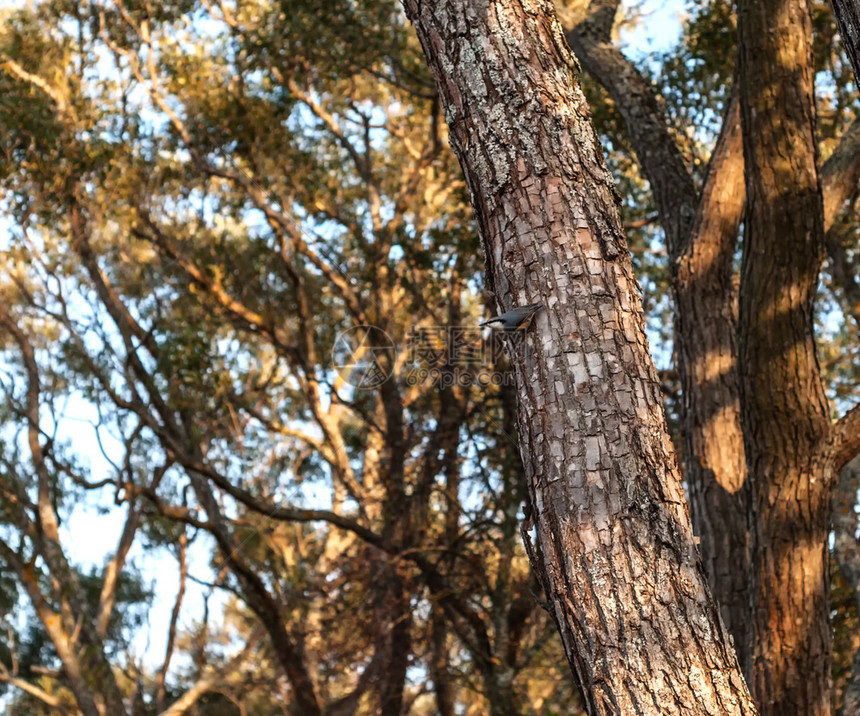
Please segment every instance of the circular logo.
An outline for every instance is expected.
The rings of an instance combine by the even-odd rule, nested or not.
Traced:
[[[336,337],[332,351],[332,365],[341,373],[341,378],[357,389],[377,387],[388,379],[394,362],[395,347],[393,342],[386,332],[375,326],[362,325],[353,327],[341,333]]]

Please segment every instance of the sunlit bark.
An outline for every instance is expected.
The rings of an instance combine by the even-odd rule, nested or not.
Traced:
[[[534,567],[543,579],[573,669],[592,713],[754,713],[750,698],[705,583],[663,414],[657,379],[644,336],[640,301],[615,205],[616,198],[577,80],[577,71],[547,2],[411,2],[405,3],[439,86],[453,145],[465,174],[485,244],[488,276],[501,310],[542,299],[548,308],[524,342],[510,345],[518,378],[519,430],[537,540]]]
[[[816,356],[812,307],[824,246],[824,218],[818,167],[810,7],[805,0],[742,0],[739,4],[740,87],[746,170],[747,206],[740,290],[740,339],[741,413],[751,492],[751,556],[753,648],[751,687],[761,714],[828,714],[830,710],[830,661],[831,649],[827,539],[833,469],[828,457],[830,417]]]

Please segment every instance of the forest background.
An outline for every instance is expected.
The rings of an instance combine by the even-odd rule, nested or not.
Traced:
[[[0,326],[2,382],[0,476],[0,679],[10,714],[164,714],[548,714],[577,712],[580,702],[540,586],[531,575],[520,531],[527,490],[516,442],[516,394],[503,344],[473,331],[499,304],[485,288],[482,248],[460,168],[449,148],[441,103],[413,29],[398,2],[87,3],[57,0],[4,8],[0,33]],[[829,397],[841,415],[857,401],[860,312],[857,203],[860,160],[859,96],[827,2],[812,4],[819,149],[839,199],[826,217],[828,255],[814,301],[817,350]],[[683,462],[682,385],[675,364],[671,250],[628,121],[588,61],[587,3],[558,3],[559,18],[587,71],[581,78],[618,192],[673,437]],[[736,62],[737,23],[730,2],[682,6],[679,42],[636,58],[637,75],[656,93],[642,105],[659,113],[691,183],[700,188],[731,98]],[[860,582],[855,505],[860,471],[848,468],[838,484],[831,546],[832,704],[839,710],[860,688],[858,609]],[[660,22],[641,7],[611,4],[610,48]],[[368,353],[366,337],[385,348],[385,335],[397,349]]]

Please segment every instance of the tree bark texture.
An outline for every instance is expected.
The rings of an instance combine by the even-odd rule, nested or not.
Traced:
[[[666,237],[675,306],[675,361],[681,384],[682,461],[695,533],[701,538],[700,549],[709,583],[746,674],[751,646],[748,583],[748,543],[746,470],[740,419],[739,388],[736,365],[737,298],[732,279],[732,261],[744,208],[743,154],[737,93],[733,92],[700,196],[680,150],[669,130],[655,90],[629,59],[612,45],[611,33],[619,0],[591,0],[585,20],[564,32],[586,70],[608,91],[623,118],[636,156],[652,189]]]
[[[842,40],[854,71],[855,78],[860,83],[860,3],[856,0],[831,0]]]
[[[832,507],[834,540],[833,555],[840,571],[851,587],[858,611],[860,614],[860,552],[857,539],[858,519],[856,509],[858,490],[860,486],[860,458],[856,458],[843,469],[834,493]],[[854,716],[860,713],[860,648],[855,653],[849,679],[843,695],[843,703],[838,713],[844,716]]]
[[[405,3],[437,81],[450,130],[451,142],[463,169],[485,245],[488,281],[502,310],[540,300],[547,306],[523,341],[510,343],[518,383],[520,444],[528,482],[537,541],[534,566],[543,581],[562,635],[565,650],[591,714],[658,714],[755,713],[754,707],[710,594],[697,553],[675,459],[666,428],[658,382],[645,337],[640,296],[616,210],[617,197],[579,85],[579,73],[547,1],[409,0]]]
[[[810,9],[806,0],[739,0],[739,27],[741,108],[746,177],[747,207],[741,277],[739,330],[741,389],[741,416],[751,493],[751,576],[754,646],[751,686],[761,714],[826,714],[830,712],[830,665],[829,588],[827,542],[831,472],[827,443],[830,432],[829,407],[823,391],[813,335],[813,302],[824,245],[824,224],[816,138]]]
[[[751,643],[749,608],[749,553],[747,517],[749,497],[740,413],[740,389],[737,371],[737,294],[733,282],[732,262],[745,200],[741,128],[737,96],[734,92],[710,164],[691,233],[674,262],[673,283],[676,306],[675,354],[682,387],[682,450],[691,512],[696,533],[701,537],[701,554],[708,578],[745,674],[749,674]]]

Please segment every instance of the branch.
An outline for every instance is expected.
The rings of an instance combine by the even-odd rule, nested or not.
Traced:
[[[251,635],[245,647],[231,658],[225,664],[202,677],[176,701],[168,708],[160,712],[159,716],[181,716],[202,696],[214,687],[222,684],[227,677],[245,663],[262,636],[263,629],[258,626]]]
[[[279,506],[255,497],[250,493],[235,485],[225,476],[208,466],[180,451],[176,455],[176,459],[187,470],[198,473],[210,480],[242,504],[255,512],[276,520],[300,522],[322,521],[355,534],[369,544],[390,553],[391,549],[381,535],[347,517],[325,510],[307,509],[288,506]]]
[[[380,535],[348,518],[326,510],[316,510],[272,505],[233,485],[226,477],[190,456],[179,453],[175,457],[191,475],[196,474],[210,479],[218,486],[247,507],[272,519],[301,522],[323,521],[355,534],[368,544],[396,557],[413,562],[420,570],[430,591],[451,619],[458,635],[467,646],[475,659],[490,663],[491,655],[489,639],[486,628],[478,614],[452,590],[443,576],[423,554],[414,550],[401,552],[390,544]],[[224,554],[230,561],[235,559],[235,549],[226,544],[223,534],[219,535],[217,525],[212,523],[213,516],[210,512],[210,522],[199,525],[219,539]],[[209,513],[209,506],[204,506]]]
[[[606,89],[622,115],[633,147],[644,173],[650,184],[666,236],[670,257],[677,256],[688,237],[695,216],[698,199],[694,183],[680,149],[670,133],[656,94],[650,83],[638,70],[611,42],[611,33],[619,0],[591,0],[586,19],[574,27],[565,29],[566,39],[589,74]]]
[[[856,405],[837,421],[833,428],[833,436],[832,440],[833,450],[834,470],[839,472],[855,457],[860,453],[860,404]]]
[[[58,90],[47,83],[43,78],[28,72],[15,61],[11,59],[7,59],[0,67],[4,69],[11,75],[21,80],[29,83],[41,90],[47,95],[56,103],[59,114],[64,115],[68,108],[68,104],[65,98]]]
[[[825,231],[829,231],[839,214],[845,207],[847,202],[856,194],[860,180],[860,118],[856,118],[840,139],[839,143],[831,155],[822,166],[821,177],[824,208]]]
[[[164,710],[165,687],[164,685],[167,671],[172,657],[175,641],[177,624],[186,587],[188,573],[186,560],[188,540],[186,530],[183,529],[178,545],[179,577],[179,589],[172,609],[168,632],[168,638],[163,663],[156,677],[156,693],[155,697],[156,709],[160,712]]]
[[[141,210],[140,215],[149,233],[138,230],[132,232],[140,238],[154,243],[162,252],[175,261],[181,270],[197,284],[206,290],[208,295],[241,327],[265,335],[278,350],[290,360],[293,366],[298,365],[305,377],[296,374],[311,410],[331,451],[328,460],[336,474],[360,505],[362,490],[353,473],[343,440],[339,433],[339,421],[330,408],[327,412],[323,407],[319,390],[312,365],[308,365],[308,356],[303,355],[302,351],[280,339],[273,323],[231,296],[220,281],[208,277],[204,271],[183,256],[179,250],[147,213]],[[301,326],[306,353],[312,346],[309,309],[305,306],[301,313],[306,314]],[[299,249],[307,246],[300,236],[295,240]],[[302,286],[296,285],[297,293],[302,303]],[[314,262],[314,254],[308,250],[307,256]]]
[[[86,269],[95,287],[98,296],[113,320],[126,333],[135,337],[155,359],[159,354],[158,346],[151,331],[144,330],[128,309],[107,276],[100,268],[89,240],[90,231],[80,209],[75,205],[70,212],[71,243]]]
[[[834,537],[834,555],[841,571],[852,589],[857,607],[860,612],[860,553],[857,542],[858,516],[856,511],[857,493],[860,488],[860,460],[854,459],[843,467],[834,495],[833,515]]]
[[[8,670],[4,664],[0,663],[0,682],[4,682],[14,686],[28,694],[38,699],[52,708],[57,710],[61,714],[69,714],[68,710],[59,699],[40,688],[24,680],[12,675]]]
[[[855,79],[855,84],[860,85],[860,7],[855,0],[831,0],[842,40],[854,71]]]
[[[105,571],[104,581],[99,599],[98,614],[96,622],[96,633],[103,640],[106,635],[116,599],[116,591],[119,584],[119,578],[129,551],[132,545],[140,521],[140,511],[132,494],[128,499],[128,512],[121,536],[114,556],[109,562]]]
[[[855,323],[860,327],[860,283],[857,278],[857,268],[849,256],[844,240],[844,224],[836,220],[850,207],[860,188],[860,118],[857,118],[850,126],[841,138],[835,150],[822,167],[821,172],[826,234],[825,243],[830,265],[830,271],[834,281],[841,289],[850,307],[848,311],[854,319]]]
[[[860,553],[857,540],[858,517],[856,512],[857,494],[860,483],[860,460],[855,459],[845,466],[841,473],[833,498],[833,510],[834,544],[833,555],[840,570],[851,588],[858,610],[860,610]],[[846,716],[860,712],[860,649],[856,650],[850,675],[844,694],[844,700],[839,713]]]
[[[38,587],[37,578],[32,564],[24,564],[15,552],[4,542],[0,539],[0,553],[5,561],[14,571],[27,592],[31,602],[51,641],[63,666],[68,683],[83,716],[101,716],[96,704],[93,692],[91,691],[76,649],[69,635],[62,625],[60,616],[50,609]]]

